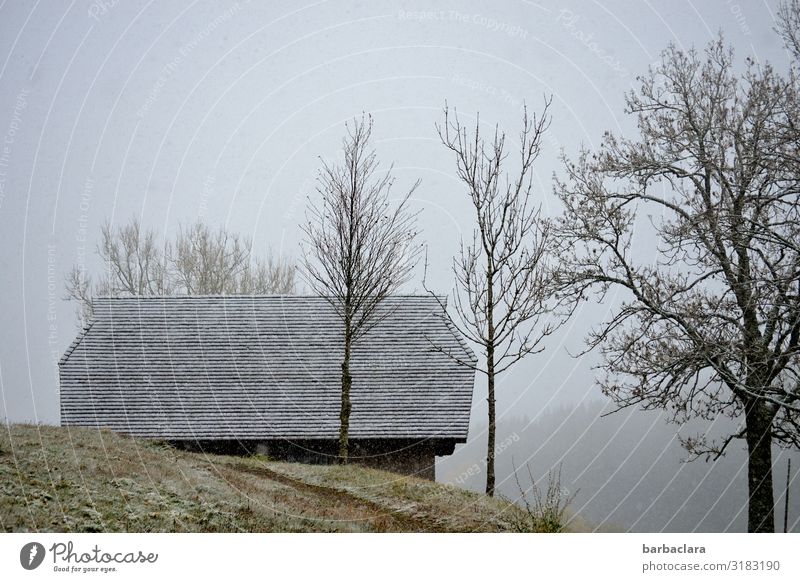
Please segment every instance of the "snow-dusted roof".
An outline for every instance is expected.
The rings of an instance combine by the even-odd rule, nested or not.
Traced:
[[[95,299],[93,322],[77,337],[60,362],[62,425],[98,426],[144,438],[185,439],[337,438],[339,426],[342,344],[342,326],[325,298],[305,296],[174,296]],[[381,305],[389,315],[356,344],[351,363],[353,379],[350,436],[354,438],[431,438],[466,439],[475,372],[430,347],[432,343],[466,361],[474,362],[474,355],[455,331],[445,323],[439,303],[432,296],[394,296]]]

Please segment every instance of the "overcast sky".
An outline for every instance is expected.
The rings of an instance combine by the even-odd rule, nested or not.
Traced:
[[[597,2],[441,2],[433,12],[429,2],[139,2],[123,0],[79,0],[71,2],[0,2],[0,252],[2,319],[0,326],[0,413],[12,421],[58,422],[57,361],[76,333],[74,306],[62,300],[64,275],[76,262],[97,268],[95,246],[102,221],[125,222],[133,216],[164,233],[198,219],[252,236],[257,245],[296,258],[306,196],[312,195],[319,158],[335,159],[346,121],[366,110],[375,117],[375,146],[385,166],[394,161],[398,192],[419,177],[423,183],[414,195],[423,238],[429,244],[431,285],[445,293],[452,285],[448,264],[462,234],[471,234],[473,217],[463,189],[454,177],[454,161],[434,134],[445,100],[469,120],[479,111],[487,127],[497,123],[514,136],[518,130],[523,102],[538,110],[544,95],[553,95],[553,122],[536,172],[542,205],[553,206],[552,178],[560,148],[573,155],[582,143],[594,146],[606,129],[631,135],[632,121],[624,116],[624,95],[670,41],[683,48],[702,47],[722,30],[740,59],[748,55],[784,69],[788,60],[773,30],[776,3],[733,1]],[[542,356],[533,356],[500,380],[499,411],[532,417],[554,403],[574,403],[600,396],[592,381],[593,355],[576,361],[567,354],[580,349],[587,328],[606,314],[609,305],[588,305]],[[481,412],[484,395],[478,386],[475,411]],[[419,278],[406,290],[421,291]]]

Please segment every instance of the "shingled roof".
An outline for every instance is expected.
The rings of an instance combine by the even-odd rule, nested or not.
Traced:
[[[303,438],[334,439],[338,436],[342,350],[341,325],[325,298],[304,296],[172,296],[95,299],[93,320],[71,345],[60,362],[61,418],[64,425],[98,426],[141,437],[164,439],[246,439]],[[382,307],[389,315],[356,344],[351,363],[353,378],[350,436],[354,438],[449,438],[460,442],[466,440],[475,372],[430,347],[431,342],[472,363],[475,356],[443,318],[436,299],[429,296],[398,296],[387,299]]]

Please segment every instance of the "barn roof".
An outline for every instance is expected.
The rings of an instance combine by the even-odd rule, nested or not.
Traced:
[[[62,425],[103,426],[139,437],[166,439],[197,439],[334,438],[338,437],[342,347],[341,325],[325,298],[306,296],[172,296],[95,299],[93,319],[67,350],[60,363]],[[475,356],[444,319],[434,296],[393,296],[382,303],[385,318],[355,345],[351,363],[353,379],[350,436],[354,438],[401,438],[422,437],[466,440],[475,372],[430,347],[432,343],[471,363]]]

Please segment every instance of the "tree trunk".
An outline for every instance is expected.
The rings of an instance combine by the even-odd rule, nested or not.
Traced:
[[[486,470],[487,474],[486,479],[486,494],[491,497],[494,497],[495,487],[495,455],[496,423],[495,396],[494,350],[494,346],[490,345],[487,350],[488,409],[488,440]]]
[[[348,442],[349,434],[349,423],[351,408],[350,392],[352,384],[352,377],[350,373],[350,367],[351,345],[352,341],[349,322],[345,323],[345,336],[344,341],[345,345],[343,363],[342,361],[341,392],[340,424],[339,441],[339,464],[348,464],[348,454],[349,446]]]
[[[748,490],[749,494],[748,513],[748,532],[763,533],[774,533],[774,501],[772,471],[771,432],[771,416],[765,405],[760,402],[754,402],[748,409],[746,413],[746,438],[748,449]]]
[[[486,482],[486,494],[493,498],[495,491],[495,449],[496,427],[495,392],[495,362],[494,355],[495,330],[493,316],[494,300],[493,277],[494,269],[490,258],[487,267],[487,349],[486,353],[487,357],[488,411],[488,437],[486,469],[487,473]]]

